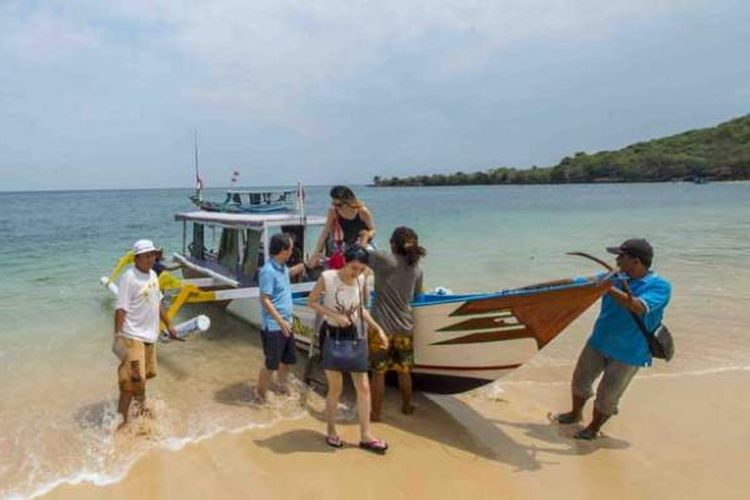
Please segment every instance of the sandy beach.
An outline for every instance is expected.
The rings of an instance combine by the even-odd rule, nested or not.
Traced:
[[[548,421],[548,411],[567,408],[567,389],[564,383],[531,383],[507,381],[500,396],[476,395],[419,397],[419,411],[409,418],[396,412],[396,396],[392,391],[383,423],[375,425],[379,435],[388,440],[392,448],[385,457],[371,455],[350,445],[340,451],[327,448],[322,439],[323,424],[314,410],[311,416],[237,434],[224,433],[177,451],[156,451],[148,454],[134,466],[123,481],[103,487],[88,484],[61,486],[45,498],[200,498],[211,497],[234,498],[551,498],[745,498],[750,482],[746,469],[750,427],[741,423],[750,410],[748,399],[736,397],[750,384],[750,370],[740,368],[678,376],[646,373],[633,382],[620,417],[612,420],[602,438],[594,442],[579,442],[570,438],[577,426],[559,426]],[[348,443],[356,443],[358,429],[352,419],[343,424],[341,434]]]

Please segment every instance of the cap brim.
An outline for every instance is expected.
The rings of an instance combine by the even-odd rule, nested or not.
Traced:
[[[619,247],[607,247],[606,250],[608,253],[616,255],[619,255],[625,252]]]
[[[151,248],[153,249],[143,250],[135,254],[136,255],[141,255],[149,253],[155,253],[159,251],[159,249],[157,248]]]

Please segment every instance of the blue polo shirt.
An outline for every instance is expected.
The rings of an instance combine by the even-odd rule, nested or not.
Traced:
[[[259,286],[260,294],[269,296],[275,308],[279,315],[291,324],[292,320],[293,309],[292,291],[289,274],[289,267],[285,264],[280,264],[272,257],[264,265],[261,269],[259,275]],[[272,316],[271,316],[261,304],[261,310],[264,328],[268,330],[280,330],[279,326]]]
[[[605,355],[623,363],[636,366],[651,366],[652,359],[647,343],[637,324],[629,311],[607,294],[602,300],[600,313],[595,323],[592,335],[588,341],[588,345]],[[671,294],[671,284],[651,270],[645,276],[639,279],[630,279],[628,282],[635,297],[643,302],[647,310],[643,317],[647,329],[652,332],[661,324],[665,308],[669,302]],[[622,273],[617,277],[620,281],[615,287],[622,289],[622,280],[629,278]]]

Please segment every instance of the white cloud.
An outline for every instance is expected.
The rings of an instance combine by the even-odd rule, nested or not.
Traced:
[[[185,83],[184,96],[200,100],[204,105],[279,121],[302,120],[293,110],[318,92],[347,81],[401,54],[428,55],[421,69],[441,79],[482,68],[495,52],[511,44],[550,38],[571,39],[602,36],[619,25],[644,16],[652,16],[685,2],[658,0],[621,0],[604,2],[585,0],[408,1],[384,0],[379,2],[318,0],[306,1],[276,0],[213,0],[209,2],[189,2],[181,0],[130,0],[111,3],[94,0],[71,0],[54,9],[45,7],[25,12],[20,8],[6,9],[2,26],[12,28],[3,37],[16,56],[40,62],[78,55],[83,57],[94,48],[117,54],[129,42],[134,51],[154,51],[170,58],[177,54],[184,58],[184,66],[196,68],[189,81]]]
[[[0,43],[9,56],[37,65],[55,63],[70,57],[74,57],[100,46],[100,35],[98,31],[82,24],[74,18],[59,15],[52,9],[45,7],[23,14],[13,4],[9,4],[0,11],[0,27],[2,31]]]

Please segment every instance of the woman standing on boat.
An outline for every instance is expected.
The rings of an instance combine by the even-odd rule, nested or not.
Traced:
[[[337,408],[343,386],[343,372],[350,372],[357,396],[357,408],[361,431],[360,448],[383,454],[388,448],[387,443],[373,436],[370,427],[371,396],[367,372],[368,364],[366,323],[376,332],[375,336],[380,340],[380,349],[387,347],[387,336],[363,306],[365,279],[363,274],[368,262],[368,251],[358,246],[354,246],[347,249],[344,255],[345,265],[341,269],[324,271],[309,296],[308,306],[324,318],[320,331],[322,358],[328,385],[326,404],[327,432],[326,441],[330,447],[341,448],[343,443],[335,428]]]
[[[374,320],[386,330],[389,340],[387,349],[378,348],[378,342],[374,342],[370,347],[370,364],[373,371],[372,388],[372,421],[379,421],[380,417],[385,386],[385,373],[389,370],[395,370],[398,374],[398,379],[402,402],[402,414],[413,414],[411,369],[413,365],[413,342],[414,319],[411,303],[422,291],[423,273],[419,266],[420,259],[426,255],[426,250],[420,246],[416,232],[410,228],[402,226],[395,229],[390,239],[391,253],[379,251],[371,252],[369,263],[374,273],[375,297],[372,307],[372,315]]]
[[[311,260],[312,265],[316,267],[321,260],[324,247],[330,238],[333,247],[329,249],[328,269],[338,269],[344,266],[343,254],[346,249],[356,244],[364,248],[371,240],[375,233],[374,221],[371,213],[361,201],[357,199],[353,191],[348,186],[338,186],[332,187],[330,194],[332,205],[328,212],[326,223],[317,241]]]

